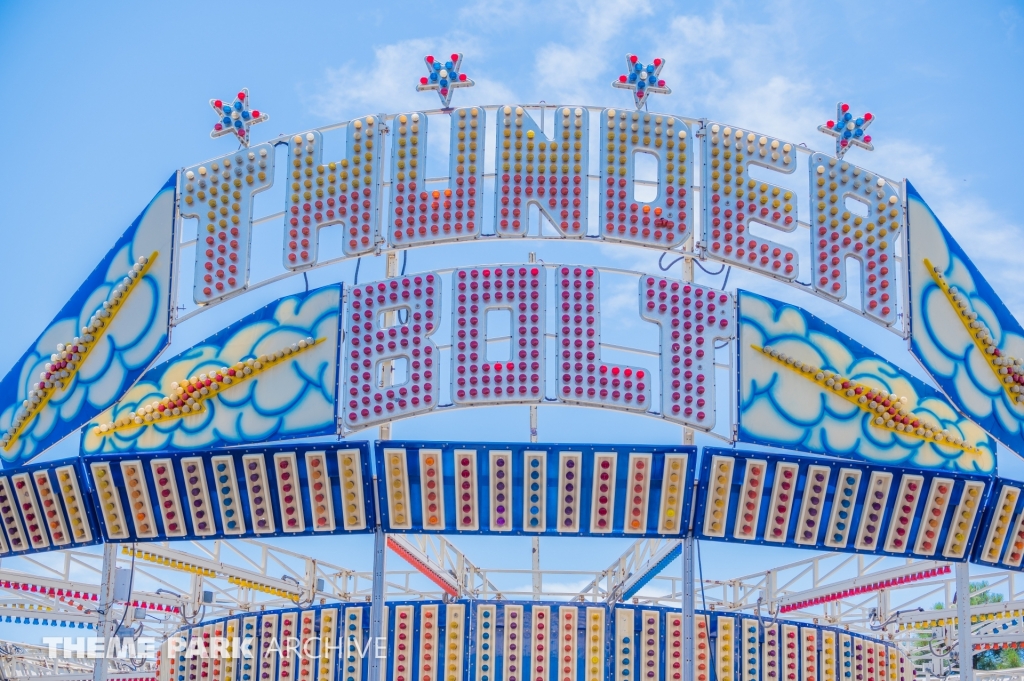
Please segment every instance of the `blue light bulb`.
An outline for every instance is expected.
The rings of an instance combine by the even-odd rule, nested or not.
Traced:
[[[652,74],[654,73],[655,68],[653,64],[649,64],[646,68],[647,73]]]
[[[237,111],[241,111],[243,107],[242,103],[241,102],[236,100],[233,105],[234,109]]]

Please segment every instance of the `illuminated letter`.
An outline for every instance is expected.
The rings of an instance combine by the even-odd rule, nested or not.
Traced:
[[[558,284],[559,305],[557,314],[559,359],[558,367],[560,399],[565,402],[612,407],[625,410],[645,412],[650,404],[650,378],[646,370],[635,367],[614,365],[601,361],[599,273],[594,267],[562,266],[555,271]]]
[[[345,425],[349,428],[359,428],[432,410],[437,404],[438,386],[435,375],[438,356],[436,345],[428,338],[436,329],[436,316],[440,314],[440,279],[434,272],[359,285],[352,288],[349,306],[349,332],[346,336],[345,359],[349,369],[345,395]],[[382,364],[403,358],[407,363],[406,380],[400,384],[389,383],[393,378]],[[398,318],[398,324],[386,328],[382,319],[385,313],[394,313]]]
[[[289,193],[286,198],[285,227],[283,238],[283,264],[289,270],[311,269],[318,261],[318,241],[320,228],[335,224],[347,224],[343,248],[347,255],[361,254],[374,250],[376,243],[376,217],[380,192],[379,158],[383,144],[382,124],[375,116],[352,120],[347,126],[346,156],[337,162],[322,164],[323,140],[321,132],[313,131],[293,136],[289,145],[290,177]]]
[[[711,430],[715,424],[715,339],[731,339],[735,329],[735,304],[731,294],[689,283],[644,275],[640,280],[640,311],[642,317],[660,325],[661,387],[661,401],[663,416],[668,420],[703,430]]]
[[[541,401],[545,393],[545,275],[537,264],[476,269],[458,269],[453,273],[452,380],[452,401],[456,404],[494,404]],[[510,352],[507,357],[488,362],[487,343],[496,335],[488,331],[487,322],[488,312],[504,310],[510,313]]]
[[[484,139],[486,118],[483,108],[459,108],[451,113],[449,177],[454,181],[455,188],[427,190],[426,177],[428,117],[420,112],[398,115],[393,123],[396,127],[393,141],[391,173],[394,184],[391,194],[391,241],[395,248],[442,241],[476,239],[481,233],[478,200],[483,184],[483,155],[477,156]]]
[[[798,256],[794,249],[752,234],[751,228],[754,223],[785,232],[791,232],[797,227],[797,213],[793,193],[768,183],[754,180],[749,176],[749,166],[754,165],[788,174],[794,173],[796,166],[796,154],[792,144],[743,130],[712,123],[705,148],[705,184],[709,190],[704,193],[706,216],[703,238],[712,257],[788,281],[798,277]]]
[[[187,169],[180,177],[179,210],[182,217],[195,217],[201,219],[197,237],[193,296],[196,303],[204,304],[225,298],[247,287],[253,195],[270,187],[274,180],[274,150],[271,144],[261,144]]]
[[[644,112],[609,109],[604,112],[604,134],[601,141],[605,150],[605,163],[601,164],[601,182],[603,205],[601,234],[606,239],[659,247],[668,249],[683,244],[691,233],[692,216],[688,210],[688,190],[693,163],[688,152],[691,140],[689,128],[681,119]],[[650,203],[635,199],[635,162],[638,152],[653,155],[657,162],[657,179],[652,183],[655,197]]]
[[[586,235],[587,227],[589,148],[588,140],[589,118],[587,109],[563,107],[555,111],[555,139],[547,138],[523,107],[506,106],[498,112],[496,143],[496,159],[501,158],[495,199],[496,233],[500,236],[526,236],[529,230],[528,213],[530,203],[536,205],[562,236],[581,237]]]
[[[889,326],[896,321],[895,303],[897,291],[895,242],[902,228],[902,209],[896,189],[882,178],[844,161],[840,161],[818,152],[810,157],[809,164],[812,216],[812,253],[817,265],[814,277],[815,289],[837,300],[844,300],[847,294],[847,257],[859,259],[861,269],[861,310],[876,321]],[[845,203],[848,198],[861,204],[866,216],[852,214]]]

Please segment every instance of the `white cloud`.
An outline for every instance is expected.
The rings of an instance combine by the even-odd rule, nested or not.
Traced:
[[[373,67],[366,73],[365,86],[355,86],[352,75],[355,68],[353,61],[326,72],[325,81],[310,98],[316,109],[332,119],[343,120],[369,112],[394,112],[440,108],[440,102],[433,93],[416,91],[416,83],[426,74],[425,55],[448,55],[460,50],[465,56],[462,71],[475,81],[475,86],[459,91],[451,102],[456,106],[491,103],[517,100],[510,90],[493,77],[489,77],[483,65],[487,62],[488,53],[484,43],[476,38],[451,32],[443,37],[413,39],[380,46],[375,49]]]

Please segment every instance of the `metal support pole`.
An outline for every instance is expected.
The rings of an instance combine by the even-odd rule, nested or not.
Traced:
[[[392,386],[394,382],[394,364],[393,360],[387,360],[381,364],[383,373],[379,387],[384,388]],[[386,278],[396,277],[399,271],[398,264],[398,256],[396,252],[389,252],[386,256]],[[390,440],[392,436],[392,425],[390,421],[381,425],[379,431],[381,440]],[[384,322],[387,327],[393,326],[396,322],[396,313],[393,311],[384,313]]]
[[[535,602],[541,600],[542,582],[542,577],[540,571],[540,538],[535,535],[532,539],[532,597]]]
[[[960,672],[960,681],[974,681],[973,656],[973,648],[971,640],[970,600],[971,602],[969,563],[955,563],[955,575],[959,642],[958,649]]]
[[[695,584],[694,579],[694,538],[690,536],[683,539],[682,548],[682,603],[683,627],[682,631],[683,639],[683,681],[693,681],[694,657]]]
[[[106,652],[110,644],[111,639],[114,634],[113,628],[116,624],[113,611],[114,593],[118,544],[106,543],[103,548],[103,561],[102,565],[97,635],[102,638],[104,654],[96,660],[93,675],[93,681],[105,681],[108,674]]]
[[[383,677],[384,664],[385,660],[377,656],[378,644],[384,637],[384,613],[386,545],[386,539],[383,530],[378,526],[374,532],[373,577],[370,618],[370,628],[371,654],[369,668],[369,681],[381,681]]]

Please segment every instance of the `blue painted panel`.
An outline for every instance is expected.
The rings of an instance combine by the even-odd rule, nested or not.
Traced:
[[[689,512],[696,448],[685,446],[666,447],[577,444],[377,442],[375,448],[382,521],[385,532],[514,535],[647,537],[684,536]],[[428,475],[425,464],[430,456],[440,460],[441,475]],[[436,515],[432,522],[430,504],[437,504]],[[606,493],[599,487],[609,485]]]
[[[0,454],[5,464],[29,460],[73,432],[118,400],[168,344],[176,176],[172,176],[125,232],[31,346],[0,382]],[[126,291],[117,291],[136,264],[142,265],[141,276],[133,276]],[[91,321],[100,310],[102,326]],[[71,366],[56,365],[69,362]]]
[[[218,446],[256,443],[336,433],[335,414],[341,285],[333,285],[279,299],[151,370],[116,404],[83,430],[82,451],[87,454],[132,451],[192,450]],[[210,393],[200,399],[201,409],[177,417],[172,410],[187,411],[185,401],[195,389]],[[199,387],[195,379],[205,379],[205,387]],[[178,391],[173,406],[168,396]],[[316,342],[307,348],[308,338]]]
[[[1024,456],[1024,330],[982,275],[914,188],[908,182],[909,256],[911,327],[911,351],[940,388],[960,410],[1009,448]],[[955,288],[958,301],[952,298],[950,288]]]
[[[740,300],[738,437],[741,441],[879,463],[979,473],[995,473],[995,443],[982,428],[963,416],[938,392],[801,308],[742,290]],[[904,415],[887,411],[904,409]],[[906,419],[909,429],[896,419]],[[874,399],[881,390],[881,400]]]

